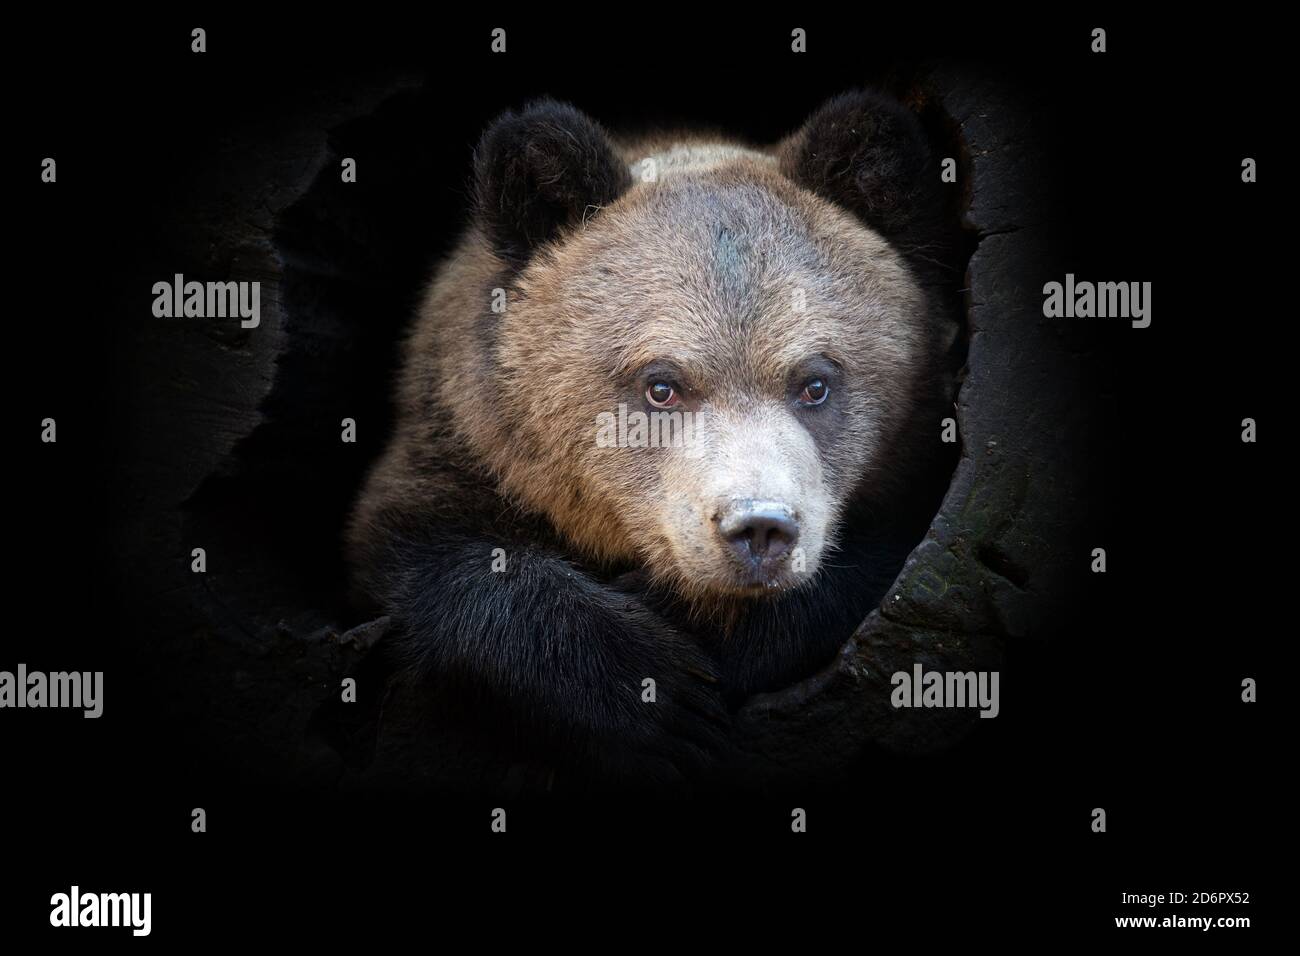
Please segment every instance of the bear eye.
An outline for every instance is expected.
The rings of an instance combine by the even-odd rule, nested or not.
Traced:
[[[656,407],[663,408],[671,407],[677,404],[680,400],[676,390],[670,383],[663,381],[653,381],[646,390],[646,397],[650,404]]]
[[[821,378],[814,378],[807,382],[798,399],[800,405],[813,406],[823,404],[829,395],[829,388]]]

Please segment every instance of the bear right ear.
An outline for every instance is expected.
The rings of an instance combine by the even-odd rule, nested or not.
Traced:
[[[589,212],[613,201],[632,185],[630,171],[601,127],[574,107],[548,98],[529,104],[521,113],[507,112],[495,120],[481,138],[474,157],[475,201],[478,218],[499,256],[518,265],[526,261],[538,247],[555,237],[562,229],[582,221]]]
[[[863,90],[841,94],[824,103],[799,130],[780,142],[777,155],[782,173],[805,188],[857,214],[861,220],[888,238],[899,239],[933,216],[939,200],[938,177],[927,141],[916,116],[895,100],[871,91]]]

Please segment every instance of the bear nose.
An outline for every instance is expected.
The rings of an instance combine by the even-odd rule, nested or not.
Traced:
[[[779,503],[743,500],[732,504],[721,513],[718,524],[718,531],[732,551],[746,565],[773,563],[789,552],[798,538],[799,524],[787,507]]]

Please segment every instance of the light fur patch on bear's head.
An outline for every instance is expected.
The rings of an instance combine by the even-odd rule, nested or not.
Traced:
[[[929,304],[896,250],[854,216],[785,178],[773,159],[747,153],[670,165],[670,174],[633,186],[584,222],[543,248],[519,271],[497,331],[494,359],[500,378],[495,436],[469,435],[511,498],[543,514],[578,548],[597,560],[638,562],[686,598],[757,595],[794,586],[811,577],[834,544],[838,519],[859,485],[884,464],[877,460],[906,414],[925,349]],[[652,383],[671,383],[679,403],[670,410],[694,415],[685,447],[643,447],[627,433],[612,445],[600,439],[600,426],[657,411],[645,394]],[[727,540],[728,516],[749,507],[782,515],[794,538],[780,559],[749,566]],[[821,381],[829,392],[820,406],[799,402],[809,381]],[[453,408],[472,396],[445,395]],[[673,157],[706,155],[697,147]]]

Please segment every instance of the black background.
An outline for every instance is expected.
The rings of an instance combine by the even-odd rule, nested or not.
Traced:
[[[519,906],[550,913],[518,926],[537,938],[587,935],[599,916],[627,917],[607,940],[702,941],[699,924],[737,937],[785,924],[871,940],[952,930],[994,940],[1030,928],[1056,936],[1162,932],[1113,929],[1121,892],[1250,890],[1252,904],[1212,912],[1245,914],[1256,926],[1232,941],[1253,940],[1274,917],[1264,876],[1280,854],[1280,734],[1288,550],[1281,496],[1282,376],[1292,316],[1281,308],[1281,190],[1280,29],[1265,23],[1150,23],[1117,13],[993,22],[933,14],[911,20],[745,11],[705,21],[645,7],[572,18],[309,14],[291,22],[197,14],[100,23],[49,18],[12,24],[11,142],[4,154],[13,222],[4,391],[10,422],[9,615],[0,668],[105,670],[106,711],[99,721],[60,711],[4,711],[3,938],[48,929],[49,895],[69,889],[153,892],[154,939],[236,937],[268,921],[286,934],[380,930],[392,919],[426,926],[421,945],[485,910],[483,942],[493,942]],[[511,806],[507,836],[490,834],[488,803],[405,798],[358,800],[269,788],[233,775],[218,781],[178,769],[204,759],[131,666],[133,633],[148,610],[124,605],[113,528],[130,362],[119,334],[125,315],[148,309],[152,298],[133,276],[168,277],[169,196],[183,195],[209,149],[309,100],[321,76],[368,78],[407,64],[445,91],[447,162],[437,217],[458,217],[470,146],[490,116],[542,92],[569,99],[603,121],[698,120],[768,141],[790,130],[826,97],[922,59],[973,62],[1022,86],[1051,90],[1055,113],[1042,118],[1078,277],[1153,282],[1153,326],[1098,323],[1095,344],[1113,373],[1094,399],[1104,496],[1094,504],[1097,542],[1108,549],[1108,574],[1080,573],[1087,596],[1058,629],[1008,646],[1001,716],[946,755],[889,757],[842,788],[723,802]],[[114,941],[126,930],[77,930],[78,943]],[[487,52],[493,26],[509,30],[507,57]],[[58,185],[38,181],[41,157],[58,157]],[[790,834],[790,806],[808,809],[809,833]],[[794,25],[809,30],[809,54],[788,53]],[[57,418],[59,443],[39,444],[38,422]],[[1262,701],[1241,704],[1240,681],[1258,678]],[[194,25],[207,28],[209,53],[188,52]],[[1242,157],[1260,161],[1260,183],[1241,183]],[[1109,52],[1090,54],[1090,30],[1107,28]],[[209,833],[190,833],[192,807],[207,808]],[[1259,421],[1260,443],[1240,442],[1240,420]],[[1091,808],[1107,808],[1108,833],[1090,832]]]

